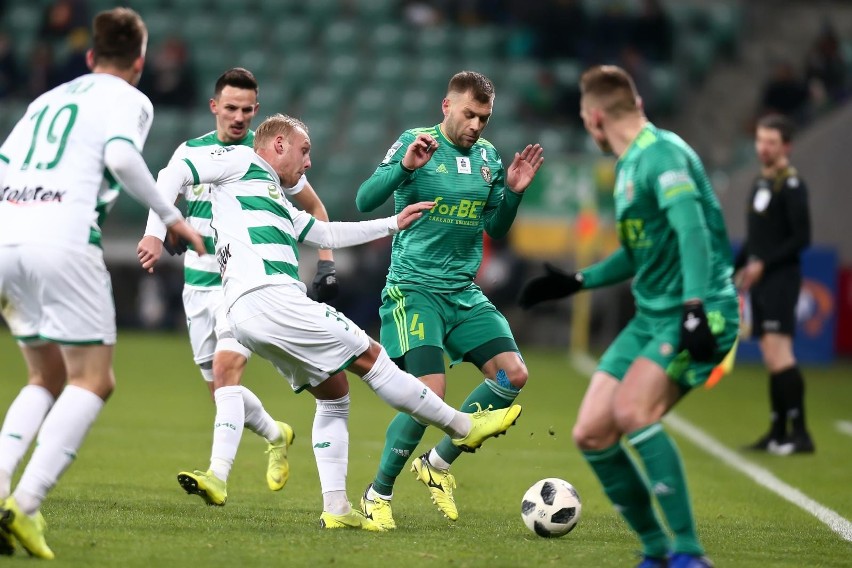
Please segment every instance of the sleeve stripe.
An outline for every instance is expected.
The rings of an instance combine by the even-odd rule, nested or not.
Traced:
[[[0,154],[0,161],[2,161],[8,164],[10,163],[10,159],[4,155],[2,154]]]
[[[304,241],[304,239],[316,220],[315,218],[311,217],[310,221],[307,224],[303,230],[300,234],[298,238],[298,242],[300,243]]]
[[[200,182],[199,174],[193,164],[186,157],[182,160],[187,164],[191,171],[193,178],[193,183],[197,186]]]
[[[121,141],[125,141],[129,143],[135,148],[141,152],[136,146],[135,142],[131,139],[126,137],[121,136],[118,136],[108,139],[106,143],[108,144],[109,142],[118,140]]]

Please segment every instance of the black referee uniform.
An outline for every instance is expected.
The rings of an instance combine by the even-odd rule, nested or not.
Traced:
[[[772,178],[760,176],[753,183],[747,218],[747,238],[735,261],[735,268],[739,269],[755,258],[764,262],[763,276],[750,288],[752,335],[758,337],[771,332],[794,337],[796,322],[796,306],[801,285],[801,253],[811,243],[811,226],[806,186],[793,167],[787,167]],[[814,452],[814,446],[805,426],[804,403],[804,380],[797,365],[770,375],[770,397],[772,408],[772,422],[770,432],[750,448],[781,454]],[[792,432],[787,431],[788,420],[792,426]]]

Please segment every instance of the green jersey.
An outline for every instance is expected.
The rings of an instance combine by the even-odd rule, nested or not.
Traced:
[[[482,260],[483,230],[495,238],[502,238],[509,230],[523,196],[506,189],[503,164],[494,146],[481,137],[469,150],[455,145],[443,135],[439,126],[406,130],[396,141],[372,176],[360,186],[355,202],[361,211],[372,211],[393,195],[397,214],[409,205],[421,201],[433,201],[437,203],[410,229],[393,236],[391,262],[387,280],[390,285],[416,285],[439,291],[457,291],[472,286]],[[438,141],[439,146],[427,164],[414,171],[407,170],[400,164],[408,147],[420,133],[428,133]]]
[[[632,290],[638,309],[645,311],[662,311],[681,306],[685,300],[696,297],[706,302],[736,297],[732,276],[731,250],[720,206],[699,157],[681,138],[671,132],[659,129],[649,122],[617,162],[614,195],[619,240],[633,268]],[[677,233],[670,218],[671,208],[687,200],[697,201],[699,221],[703,216],[703,225],[693,242]],[[701,276],[687,284],[688,272],[696,263]],[[683,259],[682,252],[690,249],[697,256]]]

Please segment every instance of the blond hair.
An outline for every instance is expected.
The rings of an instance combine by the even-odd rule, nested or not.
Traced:
[[[599,65],[588,69],[581,75],[580,86],[581,95],[594,100],[606,113],[617,117],[623,114],[633,113],[641,111],[639,96],[634,82],[630,75],[622,68],[612,65]]]
[[[307,135],[308,131],[307,126],[299,120],[290,116],[278,113],[265,119],[258,127],[255,131],[255,135],[253,147],[257,149],[262,147],[278,135],[283,135],[287,140],[296,129],[302,129]]]

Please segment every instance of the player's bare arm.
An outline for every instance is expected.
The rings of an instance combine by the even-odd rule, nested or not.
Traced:
[[[527,145],[520,153],[516,153],[512,162],[507,170],[506,176],[507,187],[512,191],[516,193],[523,193],[530,184],[544,161],[543,154],[543,148],[538,144],[533,145]]]

